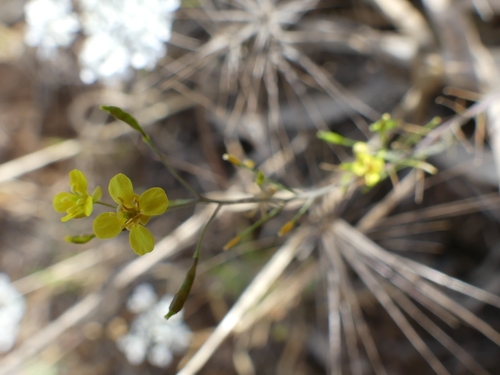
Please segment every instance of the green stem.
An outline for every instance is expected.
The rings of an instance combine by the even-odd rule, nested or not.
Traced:
[[[200,236],[195,252],[193,256],[194,259],[199,259],[199,257],[201,249],[202,242],[205,234],[208,227],[217,215],[222,207],[222,206],[223,205],[219,204],[205,225]]]
[[[162,163],[173,176],[188,190],[197,198],[200,199],[201,195],[184,179],[175,171],[168,162],[160,151],[154,144],[147,133],[142,139],[159,158]]]
[[[275,208],[258,220],[253,224],[247,228],[242,232],[238,235],[242,238],[250,233],[268,221],[279,213],[285,206],[286,205],[282,205]]]
[[[207,228],[216,216],[222,207],[222,205],[218,205],[217,207],[205,225],[203,229],[194,254],[193,257],[193,263],[191,267],[188,271],[182,284],[178,291],[175,295],[169,307],[169,311],[165,317],[167,319],[176,314],[182,309],[189,295],[196,276],[196,271],[199,259],[200,252],[203,239],[206,232]]]
[[[314,201],[314,198],[309,198],[302,206],[298,212],[294,216],[290,221],[294,223],[296,223],[300,217],[304,215],[310,207]]]
[[[166,211],[170,211],[176,209],[188,207],[193,206],[201,202],[201,200],[199,199],[179,199],[175,200],[169,201],[169,205]]]
[[[276,185],[279,189],[284,190],[286,190],[294,194],[296,194],[296,193],[293,189],[288,187],[285,185],[278,182],[263,175],[264,179],[265,182],[270,183]],[[251,168],[243,163],[242,162],[239,166],[248,170],[256,174],[260,171],[254,168]]]
[[[96,201],[95,204],[97,204],[112,208],[116,209],[118,207],[115,205],[104,202],[100,201]]]

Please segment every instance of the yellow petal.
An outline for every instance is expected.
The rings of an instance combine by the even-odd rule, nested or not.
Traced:
[[[370,152],[368,144],[364,142],[358,142],[354,144],[353,148],[353,152],[356,154],[368,153]]]
[[[142,194],[139,199],[139,206],[142,214],[149,216],[153,216],[160,215],[164,213],[168,206],[168,200],[167,196],[165,192],[162,188],[157,187],[149,189]]]
[[[385,161],[383,159],[379,158],[374,158],[372,164],[371,170],[374,172],[380,172],[383,170],[385,165]]]
[[[137,226],[131,229],[129,239],[130,244],[135,253],[141,256],[152,251],[154,247],[154,237],[148,229],[141,225],[137,225]]]
[[[116,237],[121,231],[123,227],[125,220],[123,219],[119,219],[116,213],[105,212],[107,213],[102,213],[94,220],[93,225],[93,229],[96,236],[101,239],[104,239]]]
[[[358,161],[351,163],[351,171],[358,176],[362,176],[365,175],[368,170],[368,168],[363,164]]]
[[[150,216],[142,215],[141,213],[140,218],[140,224],[145,225],[149,222],[150,218]]]
[[[72,213],[70,213],[68,214],[62,218],[61,217],[61,222],[66,222],[76,217],[76,214]]]
[[[55,210],[55,211],[60,213],[65,212],[70,208],[75,205],[75,203],[73,199],[74,195],[70,193],[66,192],[61,192],[56,195],[53,200],[53,206]]]
[[[92,195],[92,199],[94,203],[100,200],[102,196],[102,190],[100,186],[97,186],[94,191]]]
[[[93,210],[93,201],[92,196],[88,195],[85,202],[84,207],[84,213],[87,217],[91,215]]]
[[[379,182],[381,178],[380,173],[367,173],[365,176],[365,182],[367,186],[374,186]]]
[[[125,203],[130,207],[130,203],[134,196],[133,187],[131,180],[128,177],[121,173],[119,173],[111,179],[109,185],[108,189],[110,195],[115,202],[119,204]]]
[[[71,191],[75,193],[84,194],[88,193],[87,192],[87,180],[84,174],[80,170],[74,169],[69,174]]]

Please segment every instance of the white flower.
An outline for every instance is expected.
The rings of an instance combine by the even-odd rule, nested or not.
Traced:
[[[127,309],[131,312],[137,314],[145,311],[152,307],[157,301],[157,296],[151,284],[146,283],[142,283],[136,287],[133,293],[127,301]]]
[[[119,339],[118,343],[118,347],[125,355],[128,361],[133,365],[138,365],[142,363],[146,357],[148,346],[148,342],[146,338],[140,336],[134,335],[125,335]]]
[[[25,5],[24,9],[27,26],[27,31],[25,35],[25,41],[27,45],[34,47],[38,47],[38,56],[43,59],[47,59],[53,56],[59,47],[68,47],[73,41],[77,33],[80,29],[80,25],[77,15],[72,12],[71,0],[30,0]]]
[[[17,335],[20,323],[25,311],[25,302],[24,298],[12,285],[9,278],[6,274],[0,273],[0,354],[9,351],[14,345]]]
[[[166,55],[166,43],[170,38],[174,11],[180,6],[180,0],[80,0],[82,11],[82,24],[83,30],[87,37],[79,57],[82,68],[80,76],[83,82],[92,83],[98,79],[110,83],[128,77],[131,73],[131,68],[152,70],[159,59]]]
[[[157,344],[150,348],[148,355],[148,361],[153,365],[161,368],[166,367],[171,363],[173,359],[173,355],[168,346],[159,344]]]
[[[192,335],[190,329],[183,321],[181,312],[167,321],[164,316],[173,297],[170,295],[165,295],[162,299],[155,304],[157,297],[151,285],[147,284],[141,284],[136,288],[127,302],[127,308],[131,311],[131,307],[137,311],[142,311],[132,322],[129,333],[120,338],[118,342],[118,347],[125,355],[131,364],[140,364],[147,358],[150,363],[158,367],[167,367],[172,361],[174,354],[180,354],[188,348]]]

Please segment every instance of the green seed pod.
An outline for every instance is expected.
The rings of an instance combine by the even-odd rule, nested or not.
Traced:
[[[66,242],[78,244],[84,244],[96,237],[94,234],[81,234],[83,235],[71,236],[65,236],[65,238]]]
[[[189,295],[196,276],[196,270],[198,262],[198,258],[195,258],[191,267],[187,273],[185,278],[180,288],[174,297],[169,307],[169,312],[165,316],[166,319],[168,319],[172,316],[178,313],[183,307]]]

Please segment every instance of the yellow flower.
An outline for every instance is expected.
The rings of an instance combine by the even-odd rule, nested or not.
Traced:
[[[101,187],[97,187],[91,196],[87,190],[87,180],[84,174],[79,170],[74,169],[69,173],[71,193],[67,192],[58,193],[53,200],[53,206],[56,212],[62,213],[66,211],[67,215],[60,219],[63,222],[73,219],[81,218],[90,216],[92,212],[94,203],[99,200],[102,195]]]
[[[385,165],[384,159],[372,155],[367,144],[363,142],[357,142],[353,148],[356,158],[356,160],[352,163],[345,163],[344,169],[348,169],[358,176],[363,177],[367,186],[374,186],[381,180]]]
[[[93,222],[93,229],[96,236],[101,239],[106,239],[116,237],[122,230],[126,229],[130,231],[129,240],[132,249],[139,255],[143,255],[153,250],[154,246],[154,238],[150,231],[144,227],[151,217],[163,214],[168,206],[168,199],[165,192],[162,188],[157,187],[149,189],[140,195],[134,193],[131,180],[125,175],[120,173],[113,177],[110,181],[108,190],[111,197],[118,205],[117,212],[108,212],[100,214]]]

